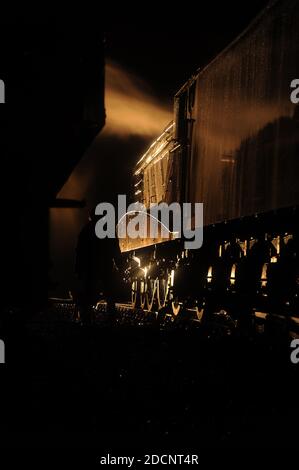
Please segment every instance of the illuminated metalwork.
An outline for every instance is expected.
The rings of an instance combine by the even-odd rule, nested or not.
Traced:
[[[169,166],[170,152],[173,148],[174,144],[173,137],[173,130],[174,124],[172,121],[163,132],[151,145],[145,154],[141,158],[136,165],[135,176],[139,176],[139,181],[135,185],[139,190],[134,193],[141,196],[137,199],[142,202],[148,209],[152,203],[158,203],[165,200],[165,195],[169,181]]]

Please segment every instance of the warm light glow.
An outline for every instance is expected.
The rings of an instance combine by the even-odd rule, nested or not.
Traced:
[[[150,94],[148,85],[140,79],[117,64],[108,60],[105,69],[105,106],[107,110],[107,117],[105,129],[105,133],[116,134],[121,136],[134,135],[138,135],[152,137],[161,132],[161,129],[172,119],[172,114],[168,108],[162,104]]]
[[[291,234],[285,233],[284,237],[283,237],[285,245],[286,244],[287,244],[289,240],[293,239],[293,235]]]
[[[232,269],[231,267],[230,281],[231,285],[234,285],[235,284],[236,270],[236,264],[233,264]]]
[[[211,265],[208,270],[207,278],[207,282],[210,283],[211,283],[212,279],[212,275],[213,269]]]
[[[280,236],[278,236],[272,239],[272,243],[274,246],[277,252],[277,255],[281,254],[280,253]],[[271,260],[271,262],[275,262],[273,261]]]
[[[132,256],[132,259],[137,263],[140,268],[141,265],[141,259],[135,256]]]
[[[197,306],[196,309],[197,318],[200,322],[202,320],[204,312],[204,308],[203,307],[200,311]]]
[[[177,316],[180,311],[181,305],[178,303],[172,302],[172,310],[174,315]]]
[[[255,317],[262,319],[266,319],[268,314],[263,312],[256,311],[254,315],[255,315]]]
[[[169,152],[169,148],[163,152],[164,148],[169,146],[169,138],[171,135],[171,131],[175,123],[171,122],[159,137],[152,143],[148,149],[139,160],[137,163],[137,170],[135,171],[135,175],[139,174],[151,163],[155,161],[156,163],[164,158]]]
[[[175,272],[173,269],[171,272],[171,275],[170,284],[172,288],[174,284],[174,278]]]
[[[263,266],[262,270],[261,279],[261,283],[262,287],[266,287],[267,283],[267,266],[268,266],[266,262]]]

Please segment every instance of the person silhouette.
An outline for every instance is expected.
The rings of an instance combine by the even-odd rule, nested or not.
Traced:
[[[115,308],[115,289],[117,273],[121,258],[121,253],[117,236],[114,238],[105,238],[101,239],[96,236],[95,227],[98,218],[93,211],[90,212],[88,223],[84,226],[79,235],[76,250],[76,257],[75,268],[80,285],[78,295],[78,306],[81,320],[83,324],[91,324],[93,316],[93,307],[99,299],[100,293],[102,291],[107,302],[107,312],[113,317],[116,311]]]

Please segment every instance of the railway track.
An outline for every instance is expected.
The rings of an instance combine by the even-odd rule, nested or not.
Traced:
[[[217,312],[209,314],[208,318],[199,317],[198,312],[196,308],[182,308],[177,316],[173,314],[173,310],[170,306],[159,311],[151,311],[144,309],[134,307],[131,302],[120,302],[116,303],[116,315],[112,317],[111,312],[107,312],[107,305],[105,301],[100,301],[97,305],[93,307],[93,324],[96,326],[106,326],[136,328],[145,328],[159,330],[197,330],[201,333],[203,337],[216,339],[225,336],[265,336],[278,339],[283,338],[287,340],[294,338],[299,338],[299,322],[297,318],[293,317],[287,318],[277,315],[269,315],[259,312],[253,312],[245,328],[224,311]],[[59,318],[63,320],[71,323],[80,325],[80,316],[75,303],[70,299],[52,299],[50,301],[50,310],[55,311]]]
[[[198,318],[196,309],[186,309],[184,321],[179,315],[175,315],[172,308],[159,310],[161,311],[149,310],[135,307],[131,302],[116,302],[116,324],[121,325],[128,325],[140,327],[153,326],[157,326],[161,328],[182,326],[183,322],[185,327],[196,327],[200,325],[200,321]],[[50,308],[59,314],[63,318],[68,321],[80,323],[80,317],[77,306],[72,299],[50,298]],[[93,308],[95,324],[105,324],[111,315],[107,310],[107,303],[104,301],[99,301]]]

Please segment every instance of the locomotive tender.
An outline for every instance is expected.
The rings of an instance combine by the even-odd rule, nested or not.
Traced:
[[[249,26],[244,32],[203,69],[198,71],[174,96],[174,118],[137,163],[134,172],[134,199],[147,207],[162,202],[204,202],[204,240],[200,250],[184,250],[181,240],[134,239],[122,241],[122,251],[126,251],[135,267],[131,272],[133,303],[149,310],[172,306],[173,313],[177,313],[183,304],[194,306],[199,314],[204,308],[213,311],[224,309],[237,316],[246,310],[287,315],[290,319],[299,316],[297,296],[298,278],[298,263],[297,208],[299,201],[299,107],[290,100],[292,80],[299,77],[299,0],[278,0],[271,3]]]

